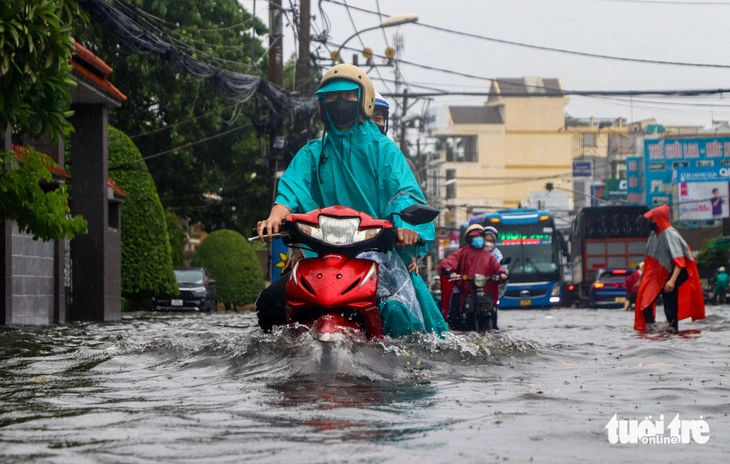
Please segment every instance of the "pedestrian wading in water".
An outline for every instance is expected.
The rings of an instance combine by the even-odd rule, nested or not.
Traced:
[[[673,330],[678,332],[678,321],[690,317],[694,320],[703,319],[705,315],[704,300],[696,264],[689,247],[679,233],[670,224],[670,209],[666,204],[648,212],[644,215],[650,222],[649,226],[653,231],[648,239],[643,273],[637,297],[634,328],[638,331],[647,331],[647,324],[655,324],[656,301],[660,294],[663,298],[665,315]]]

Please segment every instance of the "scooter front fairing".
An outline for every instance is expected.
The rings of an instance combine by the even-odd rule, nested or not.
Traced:
[[[302,259],[295,266],[286,288],[286,323],[297,322],[315,328],[320,331],[345,333],[361,329],[368,338],[383,337],[382,324],[377,304],[378,264],[371,260],[347,257],[339,254],[329,254],[322,257]]]

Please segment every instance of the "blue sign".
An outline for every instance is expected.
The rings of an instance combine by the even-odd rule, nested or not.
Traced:
[[[586,178],[593,178],[593,161],[573,161],[573,178],[579,178],[581,177]]]
[[[638,161],[636,168],[632,170],[634,158],[627,158],[627,175],[629,183],[628,200],[632,203],[643,203],[651,208],[664,204],[671,204],[673,195],[672,180],[675,170],[682,169],[698,170],[730,167],[730,137],[667,137],[659,139],[644,140],[644,159]]]
[[[272,241],[271,278],[271,282],[278,280],[281,276],[283,269],[286,267],[288,260],[287,248],[282,239],[276,239]]]

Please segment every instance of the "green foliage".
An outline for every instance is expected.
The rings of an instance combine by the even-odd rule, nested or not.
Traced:
[[[258,295],[265,286],[264,276],[256,254],[243,236],[232,230],[218,230],[207,236],[201,244],[193,257],[191,265],[206,267],[217,282],[218,296],[219,301],[226,304],[247,304],[255,302]]]
[[[174,213],[166,211],[165,216],[171,247],[171,251],[172,263],[174,267],[181,267],[185,265],[184,250],[185,241],[187,237],[187,235],[184,228],[179,225],[179,217]]]
[[[87,222],[81,217],[66,218],[71,213],[68,205],[69,193],[65,186],[52,190],[42,188],[50,186],[52,176],[48,168],[57,166],[53,159],[30,148],[22,154],[22,162],[20,162],[14,153],[0,151],[0,218],[16,221],[20,230],[32,233],[35,239],[41,239],[45,241],[67,237],[71,238],[77,234],[87,233]],[[9,166],[9,169],[3,169],[4,166]]]
[[[69,115],[70,87],[74,84],[70,77],[71,67],[68,63],[74,48],[69,24],[75,15],[81,17],[77,24],[83,23],[87,17],[81,15],[75,0],[15,0],[3,2],[0,8],[0,132],[10,124],[15,132],[38,137],[47,132],[54,138],[62,135],[71,128],[66,119]],[[67,188],[63,187],[46,193],[40,184],[49,182],[52,178],[47,168],[56,164],[48,158],[29,149],[20,165],[13,153],[0,151],[0,220],[16,220],[21,229],[33,233],[35,238],[49,240],[70,237],[87,231],[87,223],[80,217],[70,218]]]
[[[110,123],[132,137],[142,153],[146,156],[195,142],[236,127],[250,124],[257,111],[254,101],[238,106],[222,97],[218,88],[189,74],[180,67],[157,55],[133,53],[115,34],[100,25],[93,23],[87,26],[79,25],[74,29],[74,37],[90,49],[114,69],[111,80],[129,98],[120,108],[110,112]],[[224,228],[233,229],[243,233],[253,227],[258,219],[268,216],[269,207],[267,166],[263,165],[258,136],[251,126],[169,154],[149,159],[148,165],[165,209],[202,225],[208,231]],[[149,29],[160,29],[169,37],[189,45],[189,52],[197,59],[225,69],[250,74],[265,75],[267,65],[259,36],[266,33],[266,27],[235,0],[129,0],[125,2],[114,2],[116,6]],[[211,202],[203,195],[211,192],[222,196],[221,203]],[[130,3],[161,21],[140,12],[130,12]],[[261,107],[261,114],[267,115],[267,107]],[[251,24],[257,33],[252,37]]]
[[[148,302],[154,295],[176,295],[178,290],[172,267],[171,248],[165,216],[152,178],[141,158],[141,154],[130,138],[117,129],[110,127],[108,146],[110,168],[127,163],[133,163],[134,169],[110,171],[112,178],[129,196],[122,207],[122,295],[128,298],[132,307],[137,307],[142,302]]]
[[[730,248],[727,246],[721,246],[717,243],[722,237],[718,236],[707,241],[697,257],[697,263],[703,266],[714,268],[722,266],[727,266],[730,258]]]
[[[74,16],[81,13],[75,0],[14,0],[4,2],[0,12],[0,128],[9,123],[15,128],[37,137],[48,131],[53,138],[61,136],[68,124],[66,120],[70,98],[69,88],[75,84],[70,78],[71,67],[68,63],[74,49],[70,23]]]

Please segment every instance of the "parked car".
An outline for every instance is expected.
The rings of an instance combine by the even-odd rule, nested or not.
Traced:
[[[155,310],[191,310],[211,312],[215,311],[217,307],[217,302],[216,281],[211,278],[206,268],[200,267],[175,267],[174,271],[179,290],[179,294],[173,298],[161,297],[154,298],[153,305]]]
[[[590,289],[590,305],[594,308],[622,308],[627,298],[625,281],[627,277],[633,273],[635,269],[617,268],[612,269],[600,269],[596,275],[596,279]]]

